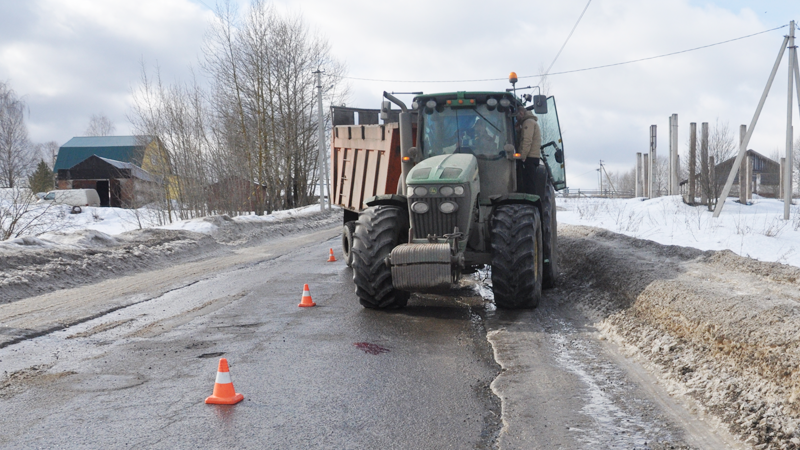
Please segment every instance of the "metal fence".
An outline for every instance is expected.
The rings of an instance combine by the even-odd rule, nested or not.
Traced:
[[[583,197],[600,198],[634,198],[635,194],[633,190],[618,190],[614,191],[609,189],[600,190],[574,189],[566,189],[560,192],[561,196],[565,198],[579,198]]]

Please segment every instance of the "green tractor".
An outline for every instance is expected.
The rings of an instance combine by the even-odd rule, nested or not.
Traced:
[[[557,275],[557,229],[555,191],[566,188],[563,148],[554,97],[524,95],[520,98],[513,92],[456,92],[415,96],[410,109],[402,102],[385,91],[381,117],[398,116],[391,108],[391,102],[399,106],[399,154],[402,160],[396,194],[379,195],[366,199],[356,221],[344,225],[352,240],[347,249],[353,270],[356,295],[364,307],[382,309],[405,307],[411,292],[435,292],[452,287],[461,277],[489,265],[496,306],[500,308],[536,308],[543,288],[554,287]],[[542,158],[534,180],[536,195],[522,193],[518,187],[516,110],[527,107],[536,113],[542,133]]]

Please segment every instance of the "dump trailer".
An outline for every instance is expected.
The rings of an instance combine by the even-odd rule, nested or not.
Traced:
[[[397,112],[389,113],[383,124],[379,123],[379,109],[372,109],[332,106],[333,125],[331,141],[332,145],[331,158],[331,190],[332,202],[344,209],[344,222],[342,236],[343,255],[348,266],[352,266],[352,249],[353,235],[360,212],[367,208],[367,201],[394,195],[398,192],[401,173],[401,150],[400,143],[399,116]]]
[[[555,192],[566,187],[563,146],[554,98],[540,95],[517,97],[516,92],[458,92],[416,95],[410,108],[387,92],[381,110],[333,107],[331,192],[335,203],[344,209],[343,250],[347,263],[352,267],[356,296],[364,307],[382,309],[405,307],[411,293],[448,290],[464,275],[490,265],[494,300],[499,308],[534,308],[540,300],[542,288],[554,287],[557,274],[557,229]],[[521,190],[516,115],[520,107],[535,110],[542,133],[542,159],[533,182],[535,194]],[[393,111],[391,103],[401,108]]]

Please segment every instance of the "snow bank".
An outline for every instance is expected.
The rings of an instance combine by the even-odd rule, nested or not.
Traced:
[[[762,261],[778,262],[800,267],[800,206],[792,205],[790,220],[783,220],[784,202],[773,199],[754,199],[752,205],[742,205],[733,199],[728,199],[720,216],[714,220],[712,213],[702,206],[690,206],[683,203],[679,196],[669,196],[653,199],[605,199],[585,198],[573,199],[557,198],[559,224],[585,225],[602,228],[632,237],[654,241],[666,245],[677,245],[696,248],[702,250],[730,250],[739,255]]]

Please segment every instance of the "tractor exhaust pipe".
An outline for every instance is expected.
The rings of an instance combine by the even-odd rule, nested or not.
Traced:
[[[399,195],[406,195],[406,179],[409,172],[413,166],[413,158],[411,158],[409,150],[412,146],[412,122],[411,124],[412,115],[404,103],[390,93],[384,91],[383,96],[400,107],[402,112],[399,115],[400,144],[401,154],[401,179],[399,185]],[[384,102],[386,103],[388,107],[388,102]]]

